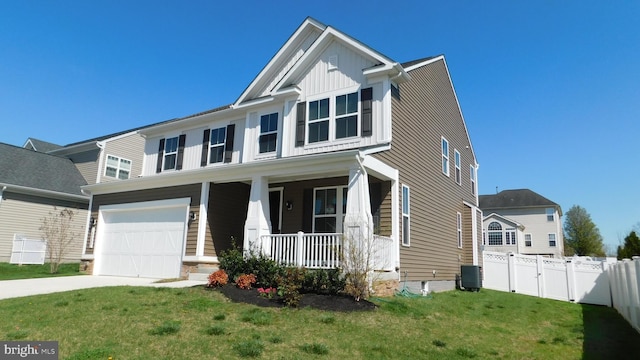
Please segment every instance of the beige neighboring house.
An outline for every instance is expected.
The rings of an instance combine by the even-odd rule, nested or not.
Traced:
[[[509,252],[532,255],[542,255],[560,258],[564,256],[562,221],[562,211],[560,205],[528,189],[517,189],[515,190],[504,190],[494,195],[480,195],[479,202],[484,215],[483,222],[483,249],[488,251]]]
[[[98,183],[117,181],[137,176],[141,173],[144,147],[144,139],[134,129],[123,132],[62,146],[36,139],[30,138],[20,147],[0,143],[0,262],[6,262],[10,260],[13,247],[13,240],[17,238],[42,239],[41,227],[43,218],[55,209],[60,210],[68,208],[75,212],[74,231],[77,235],[76,241],[67,252],[64,260],[68,262],[80,261],[83,249],[86,230],[95,222],[90,218],[88,210],[90,197],[81,191],[81,186]]]
[[[339,265],[338,253],[345,237],[374,245],[376,276],[396,283],[406,280],[413,290],[451,289],[462,264],[478,264],[482,219],[477,200],[477,162],[444,56],[433,56],[401,64],[334,28],[307,17],[234,103],[139,130],[145,140],[142,176],[119,182],[103,182],[82,187],[91,197],[91,217],[98,222],[87,235],[83,259],[92,264],[94,274],[166,278],[187,277],[200,267],[217,266],[219,253],[231,248],[233,241],[247,251],[259,251],[280,263],[311,268],[327,268]]]

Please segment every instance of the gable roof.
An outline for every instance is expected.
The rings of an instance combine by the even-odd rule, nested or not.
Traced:
[[[28,138],[23,147],[32,150],[45,153],[62,148],[62,146],[33,138]]]
[[[542,207],[557,207],[559,212],[561,213],[560,205],[528,189],[516,189],[514,190],[504,190],[494,195],[479,195],[479,207],[484,211],[488,209],[506,209],[519,208]]]
[[[29,189],[86,197],[79,188],[87,183],[73,163],[69,159],[6,144],[0,142],[0,186],[7,186],[10,190],[11,186]]]
[[[488,215],[483,217],[483,222],[487,222],[490,219],[497,219],[503,222],[504,223],[508,223],[520,229],[520,230],[524,230],[525,226],[522,224],[514,220],[501,215],[496,213],[492,213]]]

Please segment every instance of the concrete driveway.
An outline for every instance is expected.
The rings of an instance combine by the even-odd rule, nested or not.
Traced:
[[[60,292],[97,287],[118,286],[135,286],[166,287],[177,288],[204,285],[206,281],[197,281],[189,280],[161,283],[156,283],[157,279],[125,277],[83,275],[73,276],[14,280],[0,281],[0,299],[4,299]]]

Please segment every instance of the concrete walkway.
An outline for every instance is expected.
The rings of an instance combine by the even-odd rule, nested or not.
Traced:
[[[45,278],[12,280],[0,281],[0,299],[4,299],[60,292],[97,287],[118,286],[138,286],[161,287],[180,288],[206,284],[206,281],[201,281],[185,280],[172,282],[156,283],[158,279],[123,277],[82,275],[70,276]]]

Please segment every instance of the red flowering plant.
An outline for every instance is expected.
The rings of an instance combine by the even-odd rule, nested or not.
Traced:
[[[228,282],[228,276],[226,272],[224,270],[220,269],[210,274],[208,278],[208,282],[207,287],[218,287],[226,285]]]
[[[267,287],[269,288],[259,288],[257,289],[259,296],[264,297],[271,299],[277,293],[277,289],[272,287]]]
[[[250,289],[252,284],[256,284],[256,278],[254,274],[240,274],[236,280],[236,286],[241,289]]]

